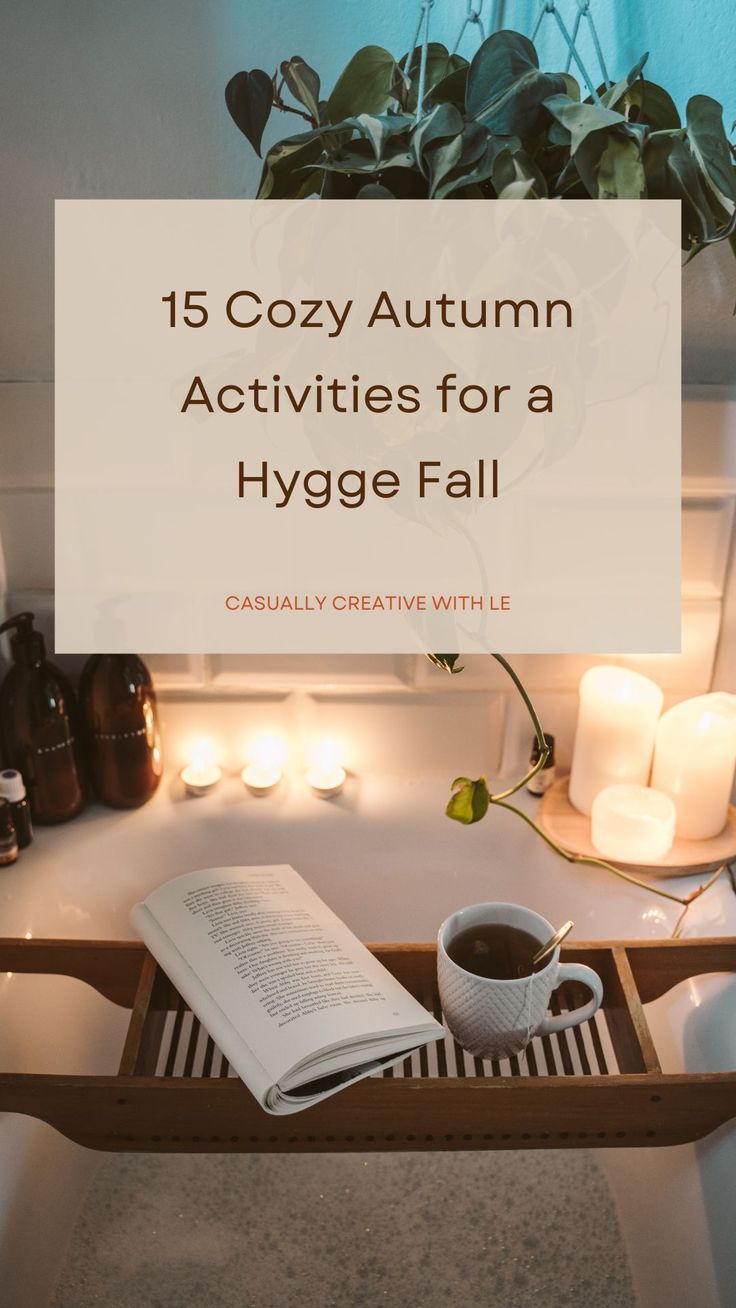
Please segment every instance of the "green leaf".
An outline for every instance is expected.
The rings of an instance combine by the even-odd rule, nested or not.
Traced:
[[[440,103],[451,103],[462,111],[465,105],[468,71],[468,66],[465,62],[462,67],[458,68],[433,87],[426,99],[425,107]]]
[[[426,656],[433,665],[442,670],[452,674],[457,674],[463,671],[463,667],[457,668],[455,666],[460,654],[447,654],[427,653]]]
[[[413,120],[409,115],[393,114],[375,115],[361,114],[355,117],[351,117],[336,125],[335,130],[352,129],[370,143],[376,163],[382,162],[386,145],[392,137],[409,131],[413,125]]]
[[[565,92],[569,98],[576,102],[580,102],[581,96],[581,91],[580,86],[576,79],[569,73],[563,72],[558,75],[562,78],[564,84]]]
[[[281,63],[281,72],[287,87],[296,100],[304,106],[318,125],[320,116],[319,105],[320,80],[319,75],[299,55],[294,55],[290,60]]]
[[[654,83],[642,79],[628,89],[617,106],[630,120],[646,124],[653,130],[675,130],[681,127],[680,116],[673,100],[666,90]]]
[[[278,142],[267,154],[259,186],[257,198],[262,199],[300,198],[319,191],[321,183],[321,174],[308,166],[316,164],[323,152],[322,134],[318,128]]]
[[[556,120],[570,134],[570,152],[574,155],[579,147],[590,133],[599,131],[605,128],[626,123],[622,114],[606,108],[585,103],[580,104],[563,95],[556,95],[546,99],[545,105]]]
[[[340,76],[325,106],[325,115],[327,122],[334,124],[346,118],[362,114],[380,114],[386,109],[392,97],[392,88],[396,80],[397,66],[393,56],[382,47],[370,45],[362,48],[353,56]]]
[[[602,106],[575,103],[567,97],[557,96],[547,100],[546,105],[558,124],[569,134],[571,159],[589,194],[595,198],[639,198],[646,192],[646,180],[641,155],[647,129],[628,124],[622,114]],[[570,169],[569,164],[558,180],[558,190],[562,188]]]
[[[605,147],[601,153],[597,173],[598,199],[641,199],[646,193],[646,179],[641,152],[641,143],[633,138],[609,132]]]
[[[350,147],[333,156],[324,156],[314,166],[327,172],[348,174],[355,173],[375,173],[390,168],[415,169],[415,161],[413,155],[406,149],[398,149],[385,155],[378,166],[374,155],[372,145],[366,141],[358,140],[351,143]]]
[[[626,77],[613,86],[604,91],[601,96],[601,102],[604,107],[616,108],[627,91],[638,79],[649,57],[650,53],[646,52]]]
[[[498,200],[515,200],[533,198],[540,198],[535,196],[534,187],[534,181],[530,178],[522,180],[517,180],[510,183],[501,190],[498,195]]]
[[[453,105],[444,103],[434,107],[427,116],[423,118],[412,133],[411,142],[412,151],[419,167],[429,181],[429,194],[431,198],[437,186],[459,163],[463,152],[463,117]],[[480,142],[479,153],[483,148],[484,142]]]
[[[736,174],[722,120],[722,107],[716,100],[704,95],[698,95],[691,98],[687,104],[686,117],[688,138],[691,149],[700,166],[704,182],[725,213],[732,216],[736,208]]]
[[[687,250],[694,246],[700,247],[717,239],[715,219],[701,180],[701,174],[688,143],[680,138],[673,140],[665,165],[665,172],[668,196],[682,200],[683,249]]]
[[[494,188],[499,198],[538,198],[546,196],[547,188],[544,176],[522,148],[520,142],[513,142],[499,150],[494,161],[492,177]]]
[[[428,96],[436,87],[456,73],[462,74],[468,65],[468,60],[457,54],[450,54],[446,46],[440,43],[430,42],[427,48],[427,56],[425,74],[425,105]],[[420,46],[414,50],[403,81],[397,83],[393,89],[403,108],[411,112],[416,110],[422,51]],[[406,62],[406,55],[400,60],[400,69],[404,69]]]
[[[681,134],[670,131],[658,131],[650,134],[646,139],[642,153],[643,163],[647,179],[647,193],[650,198],[666,198],[666,189],[664,175],[664,169],[674,144],[675,140],[682,140]]]
[[[463,127],[463,117],[452,104],[443,103],[434,107],[417,125],[412,133],[411,146],[420,167],[425,150],[441,141],[459,136]]]
[[[358,192],[356,198],[364,200],[368,199],[372,200],[377,199],[395,199],[394,195],[386,186],[375,183],[368,183],[361,188]]]
[[[446,815],[452,819],[468,825],[473,824],[483,819],[488,811],[490,799],[487,784],[484,777],[475,781],[465,778],[457,778],[453,783],[452,788],[455,792],[451,797],[446,807]]]
[[[564,95],[566,88],[562,75],[540,73],[537,54],[532,42],[518,32],[500,31],[492,34],[479,48],[469,68],[466,99],[466,108],[469,115],[485,125],[496,135],[531,135],[538,129],[545,100],[556,95]]]
[[[458,190],[474,187],[492,178],[496,156],[502,148],[501,143],[478,124],[468,123],[465,127],[463,135],[463,152],[457,165],[441,179],[437,183],[434,193],[435,198],[446,198]],[[474,131],[484,134],[479,154],[478,143],[472,140]]]
[[[227,84],[225,91],[226,106],[235,124],[246,137],[259,157],[261,153],[261,144],[263,132],[269,117],[273,101],[273,80],[262,70],[256,69],[249,72],[243,71],[236,73]]]

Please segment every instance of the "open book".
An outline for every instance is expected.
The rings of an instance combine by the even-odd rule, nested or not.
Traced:
[[[414,1049],[442,1037],[443,1029],[376,959],[290,866],[214,868],[184,875],[161,886],[131,911],[131,922],[168,977],[264,1109],[273,1114],[291,1113],[309,1106],[350,1083],[398,1061]]]

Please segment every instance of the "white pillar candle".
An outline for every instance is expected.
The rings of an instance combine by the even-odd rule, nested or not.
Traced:
[[[590,816],[594,797],[605,787],[618,783],[647,784],[650,772],[657,720],[661,711],[663,694],[657,684],[637,672],[618,666],[598,666],[586,671],[579,686],[580,701],[569,787],[570,802],[581,812]]]
[[[663,857],[672,847],[675,831],[675,807],[671,798],[663,792],[640,785],[622,784],[608,787],[598,793],[593,801],[591,817],[591,838],[596,851],[606,859],[629,863],[648,863]]]
[[[678,837],[694,840],[708,839],[719,834],[726,824],[736,762],[736,695],[717,692],[696,697],[674,706],[663,715],[657,728],[652,783],[673,798],[677,814],[676,829]]]

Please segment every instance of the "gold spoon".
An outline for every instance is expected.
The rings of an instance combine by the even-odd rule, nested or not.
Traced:
[[[557,947],[566,937],[573,928],[575,923],[569,919],[560,929],[556,931],[550,939],[544,944],[540,948],[533,957],[532,962],[532,967],[534,967]]]

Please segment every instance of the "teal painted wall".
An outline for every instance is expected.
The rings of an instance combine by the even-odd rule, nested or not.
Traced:
[[[736,116],[736,5],[730,0],[591,0],[591,7],[610,74],[615,79],[625,75],[646,50],[650,52],[646,75],[667,86],[682,111],[693,92],[707,92],[723,104],[728,129]],[[267,6],[248,3],[240,7],[246,62],[261,63],[268,69],[280,58],[299,52],[319,69],[327,86],[333,81],[351,53],[362,44],[383,44],[399,57],[411,39],[419,8],[418,0],[316,0],[300,5],[279,0]],[[532,34],[540,8],[539,0],[484,0],[484,18],[497,16],[501,25]],[[435,0],[430,19],[430,37],[453,45],[466,9],[465,0]],[[567,49],[553,16],[545,15],[537,42],[541,63],[551,69],[564,68]],[[579,49],[592,74],[598,67],[586,23],[582,23]],[[570,29],[577,11],[577,0],[558,0],[558,8]],[[468,27],[460,49],[469,57],[478,45],[477,28]]]

